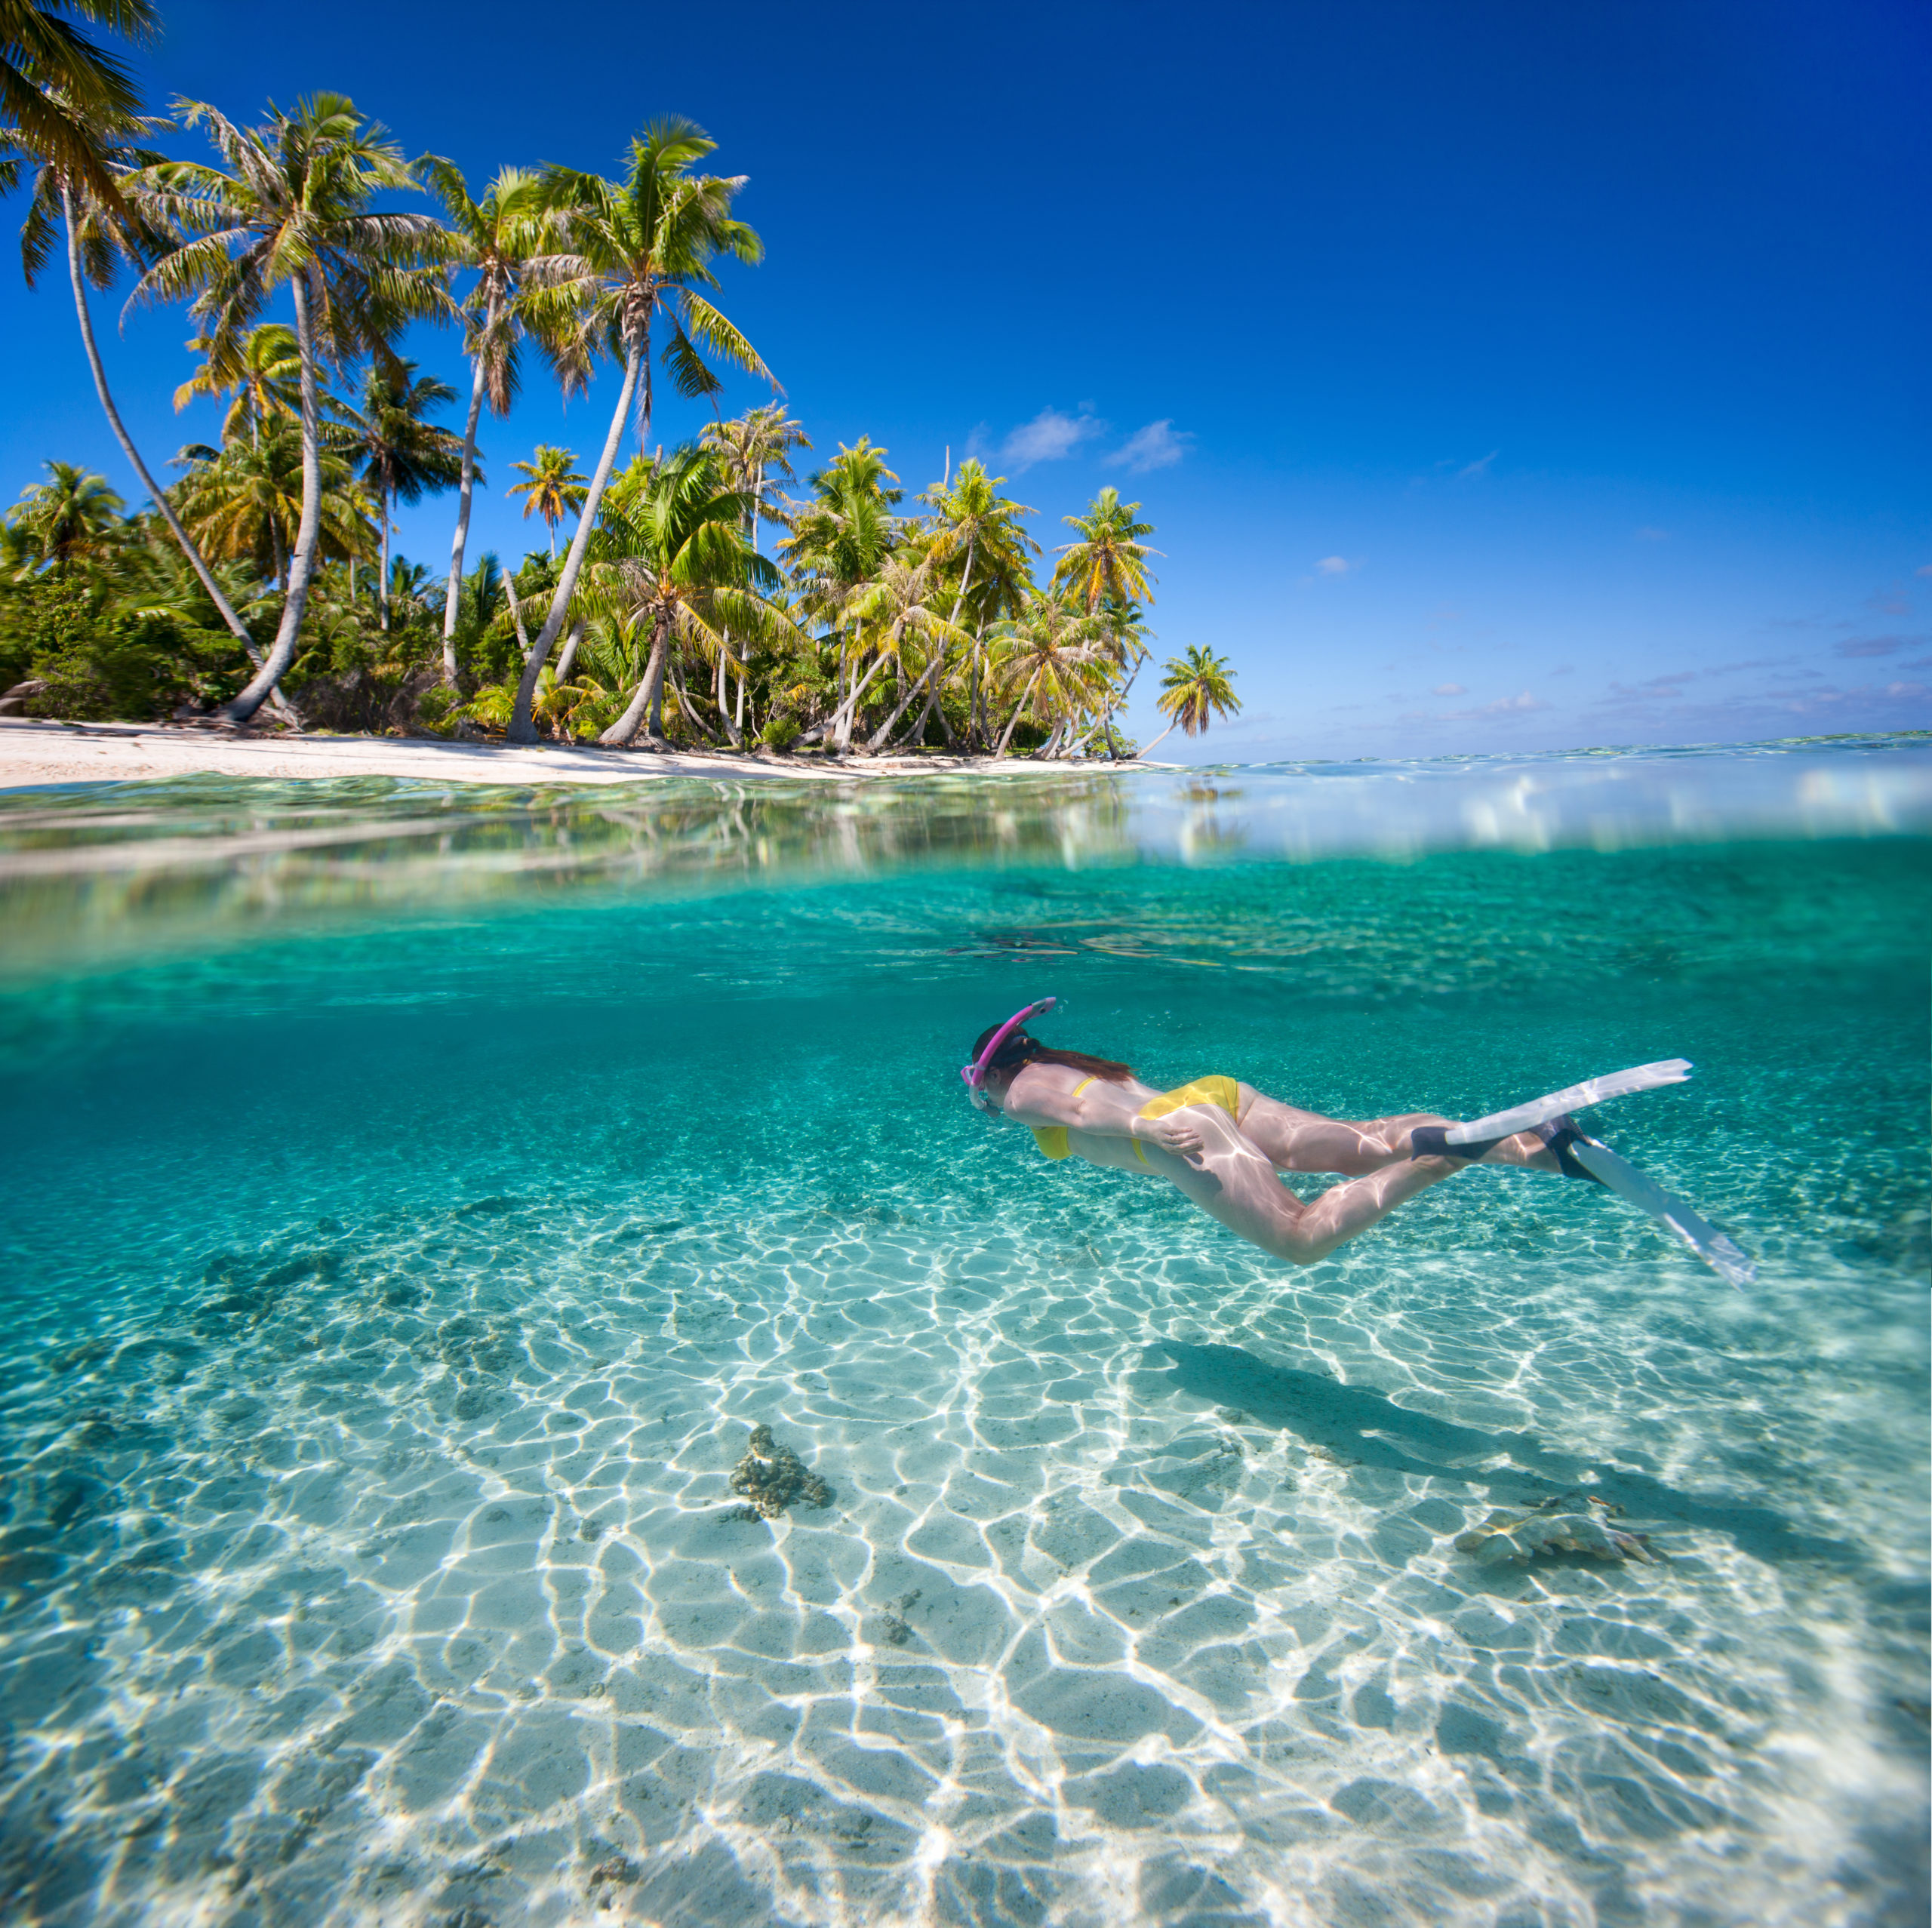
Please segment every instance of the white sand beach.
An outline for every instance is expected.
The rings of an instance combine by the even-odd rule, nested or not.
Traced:
[[[472,785],[616,784],[677,776],[720,778],[798,777],[821,780],[973,771],[1014,774],[1051,770],[1163,767],[1141,761],[1100,764],[959,757],[856,757],[836,761],[813,756],[620,749],[549,744],[521,747],[420,738],[229,733],[185,726],[91,724],[10,718],[0,720],[0,789],[82,783],[153,780],[207,773],[285,780],[383,776]]]

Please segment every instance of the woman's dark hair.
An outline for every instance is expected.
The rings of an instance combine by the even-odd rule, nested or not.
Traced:
[[[1022,1029],[1011,1033],[989,1063],[987,1070],[1014,1073],[1026,1063],[1038,1062],[1064,1065],[1105,1081],[1124,1082],[1131,1081],[1134,1075],[1128,1065],[1076,1052],[1044,1047]],[[975,1062],[1000,1028],[996,1025],[983,1031],[974,1044],[972,1056]]]

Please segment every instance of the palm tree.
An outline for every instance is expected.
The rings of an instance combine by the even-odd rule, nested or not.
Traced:
[[[712,453],[686,444],[660,461],[638,460],[611,487],[606,500],[598,558],[586,571],[580,593],[586,611],[638,643],[648,637],[648,654],[624,713],[599,737],[605,745],[627,745],[647,721],[653,743],[663,746],[661,689],[672,645],[681,643],[708,655],[725,647],[721,631],[727,623],[743,635],[799,641],[788,617],[770,598],[781,582],[774,566],[750,549],[743,536],[744,499],[726,486]],[[561,582],[553,595],[552,618],[565,594]]]
[[[1079,532],[1080,540],[1060,546],[1051,586],[1057,590],[1069,587],[1075,592],[1091,615],[1106,598],[1122,604],[1132,601],[1153,601],[1145,558],[1161,552],[1149,549],[1140,539],[1154,533],[1153,525],[1135,521],[1142,504],[1121,504],[1117,490],[1109,486],[1095,498],[1085,516],[1065,516],[1064,522]]]
[[[531,463],[512,463],[512,468],[529,479],[510,488],[508,495],[525,497],[524,519],[535,513],[541,516],[548,528],[550,556],[555,558],[555,527],[567,513],[581,510],[589,493],[586,478],[574,469],[574,455],[568,449],[540,444]]]
[[[1005,645],[999,668],[1008,692],[1017,687],[1020,693],[994,754],[1004,755],[1023,714],[1032,704],[1054,721],[1048,740],[1038,754],[1045,755],[1054,749],[1063,727],[1091,701],[1097,668],[1112,675],[1104,619],[1084,612],[1077,599],[1035,592],[1021,617],[1000,626]]]
[[[700,351],[769,380],[769,371],[745,337],[702,293],[719,285],[709,264],[721,253],[753,264],[763,257],[756,232],[729,212],[745,178],[692,174],[689,170],[716,146],[694,122],[675,117],[654,123],[632,141],[624,178],[617,182],[561,168],[544,171],[542,200],[558,235],[558,251],[534,257],[525,266],[525,313],[568,391],[585,383],[598,354],[610,352],[625,369],[617,406],[547,617],[528,661],[506,735],[514,743],[537,740],[530,707],[539,673],[565,622],[627,420],[636,404],[639,448],[648,442],[653,398],[651,355],[653,325],[661,315],[670,329],[663,354],[678,392],[688,396],[711,395],[721,386]]]
[[[371,210],[377,191],[417,188],[415,171],[379,124],[364,121],[346,97],[323,92],[301,102],[292,115],[271,107],[266,124],[241,129],[206,103],[177,103],[186,125],[205,126],[224,166],[186,162],[158,162],[128,177],[129,190],[143,212],[168,224],[180,237],[137,284],[136,301],[191,297],[205,334],[223,352],[254,324],[274,291],[285,283],[291,291],[300,365],[303,500],[280,625],[266,664],[221,713],[233,721],[246,721],[294,659],[321,538],[322,490],[318,367],[325,359],[339,368],[362,352],[382,349],[407,318],[446,312],[441,269],[424,266],[441,249],[441,231],[429,217]]]
[[[121,59],[100,49],[65,16],[75,16],[140,41],[151,40],[159,30],[152,0],[52,0],[43,5],[30,0],[0,0],[0,127],[13,137],[8,147],[52,168],[120,217],[127,214],[115,178],[116,161],[110,148],[138,116],[140,104],[134,80]],[[0,192],[11,191],[17,181],[18,158],[0,157]]]
[[[29,536],[42,561],[60,568],[103,551],[119,535],[125,503],[103,476],[63,462],[50,461],[45,465],[51,478],[47,483],[29,487],[8,518],[10,525]]]
[[[300,357],[294,331],[284,323],[264,323],[248,332],[224,361],[214,358],[217,344],[205,337],[192,344],[208,356],[202,369],[176,389],[174,401],[177,414],[200,398],[226,396],[233,398],[220,431],[224,444],[237,438],[246,428],[251,441],[258,439],[262,424],[272,415],[294,422],[300,415]]]
[[[723,463],[726,479],[734,489],[749,497],[749,533],[754,552],[760,550],[760,520],[765,515],[764,490],[768,478],[790,480],[795,476],[790,458],[792,450],[813,446],[800,423],[788,416],[782,404],[774,402],[748,411],[743,416],[709,423],[701,432],[700,444],[718,454]],[[728,651],[721,652],[717,662],[716,703],[734,746],[742,745],[747,679],[741,667],[737,678],[737,700],[735,715],[727,706],[726,672],[731,660]]]
[[[938,580],[942,558],[932,553],[912,566],[897,557],[886,558],[876,581],[862,586],[854,596],[854,613],[874,623],[875,642],[881,659],[903,663],[906,644],[916,639],[928,653],[925,667],[865,746],[867,755],[878,753],[912,703],[944,669],[947,645],[969,646],[974,639],[928,601],[946,587]]]
[[[969,730],[983,730],[982,660],[985,626],[1004,610],[1015,617],[1023,612],[1032,586],[1029,555],[1039,554],[1039,545],[1018,526],[1018,518],[1036,512],[998,494],[1006,478],[991,478],[977,459],[968,457],[950,482],[928,490],[924,498],[937,512],[937,540],[949,556],[964,549],[964,565],[951,619],[956,623],[980,571],[977,615],[968,688]]]
[[[1146,757],[1179,726],[1191,737],[1206,732],[1212,715],[1225,716],[1238,712],[1241,706],[1232,689],[1232,678],[1226,660],[1201,646],[1189,646],[1185,658],[1171,659],[1165,666],[1157,707],[1172,719],[1168,728],[1140,753]]]
[[[826,622],[835,636],[841,638],[848,623],[855,630],[851,648],[840,646],[838,698],[833,715],[801,737],[831,736],[841,752],[848,748],[853,718],[872,678],[889,659],[881,653],[862,676],[857,672],[863,653],[860,595],[903,538],[904,524],[891,512],[903,491],[886,485],[900,478],[884,465],[888,451],[863,437],[855,446],[841,446],[833,461],[808,478],[815,495],[809,504],[795,505],[789,517],[792,533],[777,546],[797,574],[805,612]]]
[[[1091,615],[1105,607],[1119,613],[1142,601],[1154,601],[1146,558],[1161,553],[1148,547],[1142,539],[1154,533],[1153,525],[1137,521],[1141,504],[1121,504],[1117,489],[1108,486],[1093,500],[1085,516],[1062,518],[1079,533],[1080,540],[1056,551],[1062,557],[1052,579],[1054,588],[1072,587]],[[1126,647],[1117,624],[1109,632],[1115,638],[1116,660],[1125,660]],[[1112,729],[1110,702],[1104,720],[1110,755],[1115,753]]]
[[[734,487],[750,497],[749,532],[754,549],[759,548],[759,521],[768,515],[763,497],[767,481],[793,479],[791,453],[813,447],[801,423],[787,414],[782,404],[775,402],[748,411],[743,416],[710,423],[701,432],[700,443],[717,453],[724,462],[726,475]]]
[[[472,384],[464,434],[457,517],[445,590],[443,641],[445,681],[454,686],[457,674],[456,638],[460,590],[475,470],[477,427],[485,399],[499,419],[507,414],[518,386],[518,352],[521,328],[516,297],[521,270],[543,235],[539,177],[528,170],[505,167],[493,178],[480,201],[471,198],[462,173],[448,161],[434,158],[424,162],[425,178],[444,208],[451,263],[474,270],[476,278],[464,303],[466,351],[472,364]]]
[[[473,450],[451,431],[427,422],[427,411],[455,400],[455,389],[436,378],[416,375],[417,364],[407,359],[383,360],[372,364],[367,374],[362,411],[352,417],[353,447],[361,462],[361,479],[374,493],[378,507],[380,543],[379,593],[380,627],[386,634],[390,628],[389,562],[392,502],[414,504],[427,493],[455,486],[473,466]]]
[[[52,257],[57,223],[64,232],[66,254],[80,331],[100,404],[122,449],[231,633],[259,672],[263,660],[251,634],[140,454],[113,400],[94,331],[86,292],[88,282],[103,290],[111,285],[123,260],[139,263],[163,238],[130,211],[118,190],[109,200],[95,188],[91,172],[48,160],[38,170],[22,235],[23,272],[29,288]],[[158,160],[158,155],[104,137],[97,140],[96,152],[103,164],[120,173]],[[144,119],[123,118],[104,125],[113,137],[150,132],[162,124]],[[24,149],[19,136],[9,134],[5,141],[15,158],[5,165],[14,167]],[[290,721],[295,715],[278,690],[272,691],[275,707]]]
[[[182,518],[213,555],[249,560],[263,579],[272,580],[286,594],[291,570],[291,558],[306,512],[303,441],[298,424],[272,417],[253,442],[235,442],[213,459],[195,463],[174,491]],[[320,451],[317,463],[321,491],[317,514],[317,549],[321,557],[353,563],[377,549],[374,503],[352,480],[345,455],[331,446]]]

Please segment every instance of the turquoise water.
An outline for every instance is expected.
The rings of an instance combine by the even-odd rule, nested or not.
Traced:
[[[620,796],[447,795],[422,786],[138,785],[0,798],[0,1154],[8,1182],[0,1373],[0,1891],[8,1920],[40,1923],[923,1923],[1906,1924],[1925,1918],[1929,758],[1907,745],[896,786],[644,785]],[[1620,1065],[1682,1054],[1695,1079],[1593,1113],[1602,1136],[1733,1232],[1760,1265],[1745,1293],[1595,1187],[1484,1168],[1435,1188],[1321,1266],[1289,1270],[1232,1238],[1160,1183],[1039,1158],[1026,1134],[970,1111],[955,1071],[980,1029],[1048,992],[1066,1000],[1042,1035],[1130,1059],[1156,1084],[1225,1071],[1313,1109],[1480,1113]],[[1663,1558],[1484,1567],[1452,1542],[1490,1511],[1582,1489],[1618,1504]],[[749,1517],[728,1481],[759,1422],[829,1484],[831,1504]]]

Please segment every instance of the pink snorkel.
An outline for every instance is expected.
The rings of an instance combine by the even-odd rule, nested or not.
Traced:
[[[971,1102],[983,1112],[992,1109],[983,1090],[989,1067],[1010,1035],[1032,1016],[1053,1009],[1059,1001],[1051,995],[1027,1006],[1002,1024],[973,1064],[961,1068],[960,1075],[968,1087]]]

